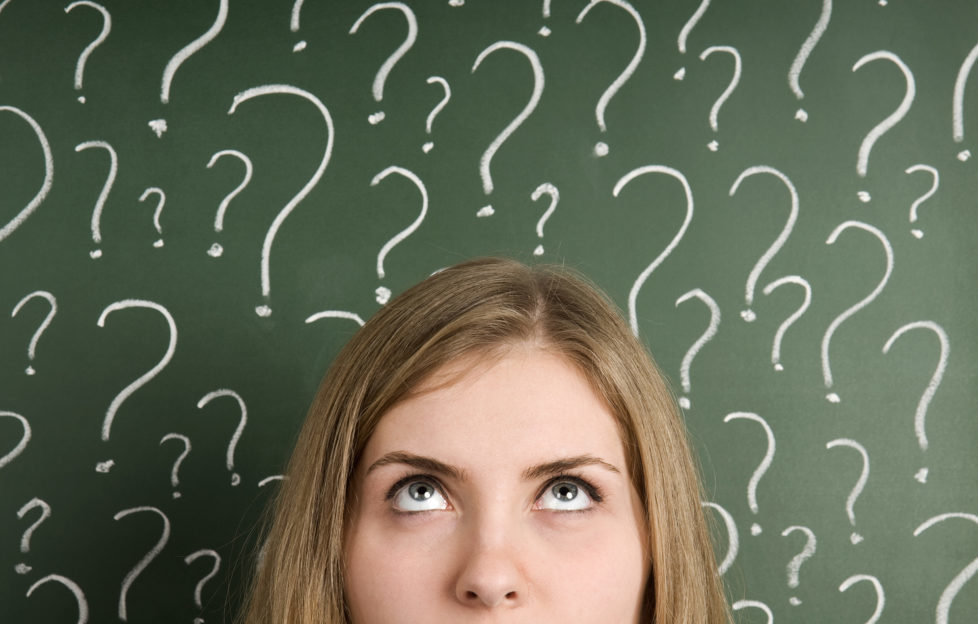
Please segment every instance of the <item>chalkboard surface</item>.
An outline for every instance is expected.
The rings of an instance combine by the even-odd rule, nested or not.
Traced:
[[[473,256],[495,254],[574,265],[607,289],[674,383],[702,463],[728,594],[738,622],[972,622],[978,612],[978,454],[978,253],[978,120],[970,74],[978,53],[978,5],[972,2],[849,1],[591,1],[236,2],[205,0],[71,2],[4,0],[0,9],[0,622],[228,622],[238,600],[255,521],[274,488],[316,385],[338,349],[386,299],[440,268]]]

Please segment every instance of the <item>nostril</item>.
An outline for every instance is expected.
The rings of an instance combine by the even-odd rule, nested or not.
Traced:
[[[516,592],[514,591],[509,591],[505,596],[506,599],[512,600],[516,598]]]

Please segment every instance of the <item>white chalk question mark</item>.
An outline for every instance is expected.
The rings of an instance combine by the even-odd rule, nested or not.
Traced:
[[[426,132],[429,136],[432,131],[432,126],[435,118],[448,103],[452,95],[450,87],[447,81],[443,78],[439,76],[431,76],[426,79],[427,84],[439,84],[443,89],[444,93],[443,97],[430,112],[426,119]],[[429,153],[434,146],[433,141],[428,141],[422,147],[423,153]]]
[[[162,228],[160,222],[160,217],[165,203],[166,197],[164,191],[157,187],[147,187],[138,199],[142,202],[149,198],[149,196],[154,194],[158,196],[158,200],[157,205],[154,211],[153,220],[154,226],[158,234],[162,235]],[[160,238],[153,243],[154,248],[162,248],[164,245],[164,239]]]
[[[825,332],[821,345],[821,357],[825,387],[830,390],[834,384],[829,356],[829,348],[832,337],[840,325],[854,314],[868,305],[880,294],[887,283],[893,269],[893,249],[885,235],[876,227],[862,222],[850,220],[843,223],[836,227],[827,239],[825,244],[834,244],[841,233],[850,228],[856,228],[864,230],[875,236],[882,244],[886,257],[886,270],[882,279],[871,293],[836,317]],[[825,396],[830,402],[837,403],[841,400],[838,394],[833,391]]]
[[[796,55],[789,69],[788,76],[788,84],[798,100],[803,100],[804,94],[799,83],[799,77],[811,53],[822,37],[830,21],[832,9],[832,0],[823,0],[822,9],[818,20]],[[808,118],[808,113],[802,108],[798,108],[794,118],[804,123]]]
[[[764,603],[760,601],[742,599],[733,603],[732,608],[735,612],[747,608],[754,608],[759,609],[767,615],[767,624],[773,624],[773,615],[769,607]]]
[[[181,493],[175,489],[179,486],[179,479],[178,475],[179,469],[183,461],[191,450],[191,443],[188,437],[184,435],[176,433],[168,433],[161,438],[159,445],[166,441],[171,440],[177,440],[183,442],[184,446],[183,450],[178,456],[172,465],[170,481],[174,490],[171,496],[175,499],[181,497]]]
[[[846,500],[846,510],[851,526],[855,527],[856,523],[854,509],[854,504],[862,492],[868,479],[870,469],[868,453],[864,447],[859,443],[851,439],[843,438],[830,441],[826,445],[826,450],[840,446],[846,446],[854,449],[861,455],[863,464],[861,474]],[[860,543],[864,538],[854,530],[850,536],[850,540],[853,545]]]
[[[531,195],[531,199],[535,202],[545,194],[550,195],[550,205],[538,221],[536,225],[536,230],[538,238],[542,239],[544,235],[543,230],[544,226],[555,210],[559,200],[559,191],[556,186],[550,183],[543,183],[536,188]],[[534,250],[533,254],[539,256],[544,253],[544,249],[541,243]]]
[[[751,420],[761,425],[765,432],[767,439],[767,449],[763,458],[750,479],[747,490],[748,503],[752,513],[756,515],[759,510],[756,491],[760,480],[768,470],[773,460],[776,448],[776,442],[773,432],[767,422],[757,414],[748,412],[731,412],[724,418],[724,422],[728,424],[731,420],[740,419]],[[761,526],[756,522],[751,525],[751,534],[757,537],[762,531]]]
[[[90,55],[97,47],[103,43],[110,33],[112,25],[111,16],[104,6],[88,0],[77,0],[64,8],[66,14],[78,6],[86,6],[96,10],[102,15],[103,21],[102,29],[100,33],[82,52],[77,60],[74,78],[74,89],[79,92],[83,86],[83,77],[86,63]],[[85,95],[79,95],[77,99],[81,103],[85,104],[86,100]]]
[[[50,306],[50,309],[42,322],[33,335],[28,347],[28,358],[30,362],[34,361],[37,345],[40,338],[44,331],[48,328],[57,312],[57,302],[55,297],[48,291],[39,290],[31,293],[22,298],[14,308],[11,313],[11,318],[15,317],[26,302],[34,298],[38,298],[46,300]],[[31,364],[25,370],[25,374],[30,375],[37,373]]]
[[[245,174],[242,182],[222,199],[215,217],[214,230],[218,233],[223,231],[224,220],[228,206],[233,199],[248,185],[252,177],[253,171],[253,166],[251,160],[245,155],[239,151],[231,149],[219,151],[213,154],[206,166],[210,169],[222,156],[233,156],[242,161],[245,167]],[[214,242],[207,252],[210,257],[217,258],[223,254],[223,248],[219,243]]]
[[[917,198],[911,206],[909,219],[911,223],[916,223],[918,218],[918,207],[935,193],[939,185],[939,173],[936,168],[922,164],[915,164],[904,171],[909,174],[919,171],[923,171],[932,174],[932,186],[925,194]],[[911,230],[912,235],[918,239],[922,238],[924,234],[922,230],[915,228]]]
[[[685,54],[687,41],[689,35],[693,29],[698,23],[709,6],[711,0],[702,0],[697,9],[684,25],[679,34],[677,43],[680,54]],[[685,67],[682,67],[676,71],[673,77],[676,80],[683,80],[685,73]]]
[[[41,514],[23,533],[20,544],[20,549],[21,553],[26,553],[30,552],[30,542],[34,532],[43,522],[51,516],[51,509],[48,503],[39,498],[35,497],[20,508],[17,513],[17,518],[22,519],[31,509],[38,508],[41,510]],[[25,574],[31,571],[32,567],[24,563],[20,563],[14,567],[18,574]]]
[[[953,140],[957,143],[963,142],[964,138],[963,113],[963,104],[965,87],[972,68],[978,58],[978,43],[969,52],[958,71],[953,92],[952,105],[952,132]],[[957,158],[963,162],[969,159],[971,155],[970,150],[965,149],[958,153]]]
[[[171,314],[165,307],[155,302],[136,299],[126,299],[111,304],[104,309],[100,315],[97,324],[100,328],[104,326],[108,315],[115,311],[130,308],[145,308],[154,310],[163,316],[167,323],[169,331],[169,337],[167,349],[161,360],[148,371],[132,382],[114,397],[106,413],[102,426],[101,439],[107,442],[110,438],[111,428],[117,413],[123,402],[129,398],[132,394],[151,380],[170,362],[175,351],[178,336],[176,324]],[[114,464],[113,459],[97,463],[96,471],[104,473],[108,472]]]
[[[126,575],[121,585],[118,606],[118,616],[121,621],[127,621],[127,594],[132,584],[136,579],[162,550],[168,541],[170,534],[170,522],[167,516],[158,508],[151,506],[139,506],[120,511],[112,517],[117,521],[131,514],[148,512],[158,514],[163,522],[163,529],[159,540],[136,564]]]
[[[298,32],[300,28],[300,15],[304,0],[295,0],[292,7],[290,21],[290,30],[294,33]],[[293,47],[293,53],[304,50],[308,43],[304,40],[299,40]]]
[[[47,138],[39,124],[28,114],[15,106],[0,106],[0,111],[9,111],[24,119],[31,127],[37,137],[43,152],[45,164],[44,180],[40,189],[24,208],[0,229],[0,243],[13,233],[36,209],[47,196],[52,186],[54,168],[51,148]]]
[[[256,97],[273,94],[287,94],[299,96],[314,104],[324,119],[327,129],[327,142],[322,160],[313,175],[296,195],[280,210],[265,235],[261,255],[261,287],[264,304],[256,307],[256,313],[265,318],[273,312],[268,304],[270,296],[270,262],[271,248],[278,230],[293,210],[319,182],[330,160],[334,138],[333,120],[328,110],[320,99],[307,91],[290,85],[280,84],[271,84],[251,88],[236,95],[227,114],[232,115],[240,104]]]
[[[231,485],[236,486],[240,483],[241,477],[237,472],[234,472],[234,453],[237,445],[247,423],[247,409],[245,403],[240,395],[234,391],[229,389],[219,389],[208,393],[198,401],[197,406],[200,410],[214,399],[221,397],[229,397],[234,399],[238,404],[240,415],[238,424],[228,444],[226,452],[226,466],[228,470],[232,472]]]
[[[812,288],[806,279],[796,275],[783,277],[770,283],[764,288],[763,293],[768,295],[780,286],[791,283],[802,287],[805,295],[802,303],[795,312],[782,322],[775,334],[772,346],[771,359],[775,371],[783,371],[784,367],[781,361],[781,348],[784,335],[794,322],[804,314],[810,306],[812,294]]]
[[[849,576],[839,587],[839,592],[845,592],[853,585],[860,582],[870,582],[874,587],[877,597],[876,608],[870,618],[863,624],[877,624],[885,604],[885,594],[882,585],[878,579],[872,575],[860,574]]]
[[[337,310],[326,310],[311,315],[304,320],[306,324],[312,323],[324,318],[341,318],[351,320],[355,322],[362,327],[364,324],[364,320],[359,315],[352,312]]]
[[[428,206],[428,195],[425,185],[416,174],[404,168],[396,166],[389,166],[374,176],[371,182],[371,186],[375,186],[392,173],[396,173],[412,181],[421,194],[422,202],[420,214],[413,222],[386,242],[378,254],[377,258],[376,271],[379,279],[385,278],[384,261],[387,255],[394,247],[416,231],[426,217]],[[375,291],[377,302],[382,305],[386,304],[392,292],[385,286],[379,286]]]
[[[97,199],[91,221],[92,241],[97,245],[101,245],[102,239],[100,225],[104,205],[114,184],[118,170],[118,157],[114,148],[108,142],[97,140],[83,142],[75,146],[76,153],[93,148],[100,148],[106,150],[109,155],[110,161],[109,172]],[[97,247],[88,254],[93,260],[102,257],[102,250]]]
[[[482,154],[479,164],[480,175],[485,195],[490,195],[493,191],[494,187],[490,170],[491,161],[495,154],[501,146],[532,113],[541,99],[545,83],[545,78],[542,65],[536,52],[522,44],[510,41],[497,41],[486,48],[479,54],[472,67],[471,73],[475,72],[486,57],[500,49],[509,49],[523,54],[529,61],[533,72],[534,82],[533,90],[529,101],[521,111],[496,137]],[[495,212],[491,204],[481,208],[477,213],[479,217],[490,216]]]
[[[739,535],[735,521],[732,515],[725,509],[717,503],[709,502],[701,502],[701,506],[710,507],[718,512],[723,520],[727,531],[728,539],[728,547],[726,555],[718,567],[718,573],[721,577],[729,570],[736,558],[739,551]]]
[[[730,82],[723,92],[714,103],[710,111],[709,120],[710,126],[714,133],[718,132],[718,116],[719,110],[736,88],[739,82],[742,70],[742,63],[740,54],[736,48],[729,46],[711,46],[703,51],[700,56],[701,61],[705,59],[715,52],[725,52],[731,54],[734,59],[734,72]],[[715,139],[708,144],[708,148],[712,151],[717,151],[719,147],[718,141]]]
[[[633,57],[627,66],[615,80],[606,89],[602,94],[595,108],[595,115],[599,128],[602,133],[606,132],[605,111],[610,101],[627,81],[631,78],[644,56],[647,40],[647,35],[643,20],[635,8],[624,0],[591,0],[587,6],[580,12],[576,19],[576,23],[580,24],[589,11],[595,6],[604,1],[624,9],[635,21],[639,31],[639,44]],[[595,143],[594,154],[599,157],[606,156],[609,152],[609,146],[602,141]]]
[[[14,460],[22,453],[31,439],[32,431],[29,422],[22,415],[9,411],[0,411],[0,418],[6,417],[13,418],[19,421],[23,429],[23,433],[19,442],[13,449],[0,457],[0,469]]]
[[[375,4],[369,8],[359,17],[351,28],[348,34],[355,34],[366,18],[380,10],[397,10],[403,13],[407,22],[408,30],[406,38],[385,61],[378,70],[372,85],[372,93],[375,101],[379,103],[383,100],[383,91],[388,76],[396,63],[409,51],[416,41],[418,30],[417,20],[413,11],[406,4],[399,2],[385,2]],[[368,116],[369,123],[375,125],[385,119],[385,114],[382,110]]]
[[[961,589],[978,571],[978,558],[974,558],[963,570],[957,574],[945,588],[940,597],[936,609],[936,624],[948,624],[950,609],[953,601]],[[916,537],[931,527],[948,519],[953,518],[966,519],[978,524],[978,516],[968,513],[953,512],[937,515],[927,520],[915,529],[913,535]]]
[[[203,609],[202,596],[202,591],[205,584],[218,573],[221,563],[221,557],[217,552],[211,549],[201,549],[184,557],[185,564],[189,565],[197,559],[203,556],[210,556],[213,560],[213,566],[209,573],[202,577],[195,586],[194,597],[195,604],[199,609]],[[199,617],[195,622],[204,622]]]
[[[89,609],[85,595],[81,588],[72,579],[56,574],[50,574],[34,582],[27,591],[26,596],[30,597],[35,590],[40,586],[50,582],[57,582],[61,584],[71,591],[78,607],[78,617],[75,624],[87,624],[89,616]]]
[[[702,290],[698,288],[687,292],[677,299],[675,303],[676,307],[693,298],[697,298],[707,306],[711,315],[708,327],[687,351],[681,363],[681,384],[686,395],[679,399],[680,406],[687,410],[692,406],[689,396],[691,389],[690,368],[693,360],[706,343],[710,341],[716,334],[721,320],[721,312],[715,300]]]
[[[887,354],[895,341],[908,331],[915,329],[927,329],[935,333],[940,343],[940,357],[936,368],[926,388],[917,405],[914,422],[914,429],[921,450],[926,451],[928,447],[925,425],[925,421],[928,408],[942,380],[946,369],[950,348],[949,340],[944,328],[932,321],[917,321],[905,325],[896,330],[885,343],[882,349],[883,354]],[[918,471],[915,477],[920,483],[926,483],[928,469],[924,467]]]
[[[613,196],[617,198],[622,189],[630,182],[637,177],[645,174],[654,173],[666,174],[675,178],[682,184],[686,199],[686,213],[684,221],[678,232],[664,250],[646,267],[633,284],[630,290],[628,304],[630,325],[634,334],[638,337],[637,300],[638,294],[645,282],[651,274],[672,252],[683,237],[693,217],[694,206],[691,188],[685,176],[677,170],[667,166],[657,165],[648,165],[634,169],[626,174],[616,182],[612,192]]]
[[[808,527],[795,525],[787,528],[781,534],[784,538],[796,531],[802,531],[807,537],[805,546],[801,552],[793,557],[787,566],[788,586],[792,588],[797,588],[800,584],[799,578],[800,568],[804,562],[811,558],[815,554],[817,543],[816,536]],[[790,604],[794,606],[799,606],[802,602],[799,598],[793,596],[789,600]]]
[[[542,7],[542,15],[545,20],[550,18],[551,14],[551,0],[543,0]],[[547,37],[552,33],[548,26],[544,25],[538,30],[538,34],[543,37]]]

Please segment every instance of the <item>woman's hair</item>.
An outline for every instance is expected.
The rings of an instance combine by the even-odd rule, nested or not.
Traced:
[[[438,272],[402,294],[371,318],[341,351],[324,378],[307,415],[268,522],[268,530],[243,613],[245,624],[347,622],[343,576],[344,528],[354,494],[351,487],[352,476],[366,444],[383,415],[441,367],[471,354],[497,358],[509,346],[530,342],[564,357],[581,370],[616,418],[630,476],[643,505],[652,567],[643,620],[660,624],[730,622],[730,617],[718,572],[710,536],[701,506],[701,486],[682,420],[667,384],[641,342],[633,335],[615,307],[593,284],[564,268],[540,265],[529,267],[512,260],[491,258],[468,261]]]

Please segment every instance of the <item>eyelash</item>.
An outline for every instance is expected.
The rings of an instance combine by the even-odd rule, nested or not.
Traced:
[[[565,473],[561,473],[548,480],[542,487],[538,493],[535,500],[539,499],[550,488],[554,485],[561,482],[570,482],[582,488],[591,499],[595,505],[600,504],[604,498],[602,491],[599,487],[579,475]],[[392,501],[400,490],[415,481],[428,481],[438,489],[442,495],[446,496],[446,491],[438,479],[429,474],[417,473],[405,476],[394,483],[385,495],[385,501]],[[579,510],[566,510],[561,513],[584,513],[593,510],[593,506]],[[425,512],[413,512],[395,511],[401,514],[416,514]]]

